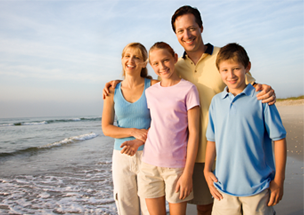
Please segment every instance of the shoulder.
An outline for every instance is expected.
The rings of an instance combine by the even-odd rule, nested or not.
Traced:
[[[151,86],[161,81],[159,81],[159,80],[151,79]]]
[[[182,85],[188,88],[190,89],[188,90],[193,90],[191,89],[196,90],[197,90],[197,87],[192,83],[191,82],[184,79],[181,79]]]

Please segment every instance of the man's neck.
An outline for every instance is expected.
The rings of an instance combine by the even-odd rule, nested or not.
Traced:
[[[196,65],[200,59],[201,57],[205,52],[207,48],[207,46],[203,44],[201,48],[198,50],[191,52],[192,51],[188,52],[186,50],[186,52],[188,56],[193,62]]]

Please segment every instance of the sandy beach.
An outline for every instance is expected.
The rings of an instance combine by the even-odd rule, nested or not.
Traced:
[[[303,122],[304,110],[304,98],[299,100],[288,100],[277,102],[276,105],[279,111],[284,125],[287,132],[287,157],[286,175],[283,199],[280,202],[275,208],[277,215],[303,215],[303,175],[304,177],[303,171],[304,167],[303,162],[303,144],[304,126]],[[187,215],[196,215],[196,206],[188,204],[187,209]]]

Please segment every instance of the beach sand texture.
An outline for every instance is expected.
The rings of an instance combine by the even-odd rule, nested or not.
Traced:
[[[276,105],[279,111],[285,128],[287,132],[287,156],[286,177],[284,187],[284,194],[283,198],[275,208],[277,215],[304,215],[303,204],[304,204],[303,199],[303,175],[304,177],[303,171],[304,167],[303,162],[303,144],[304,126],[303,122],[304,110],[304,100],[302,99],[300,100],[290,100],[277,102]],[[188,204],[187,209],[187,215],[196,215],[196,206]]]

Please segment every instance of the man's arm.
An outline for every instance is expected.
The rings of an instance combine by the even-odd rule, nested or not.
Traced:
[[[106,83],[104,88],[103,91],[103,99],[105,99],[108,95],[109,97],[110,92],[110,88],[115,89],[116,85],[122,81],[120,80],[114,80]]]
[[[275,103],[276,101],[276,97],[275,92],[271,87],[271,86],[264,84],[260,84],[256,83],[254,78],[252,76],[250,72],[246,73],[246,84],[250,83],[251,85],[255,87],[256,91],[262,91],[257,94],[257,98],[258,100],[262,100],[262,103],[268,103],[268,105],[271,105]]]
[[[192,178],[194,166],[197,154],[199,137],[199,130],[198,132],[199,124],[200,112],[200,108],[201,107],[197,106],[193,108],[192,108],[187,112],[188,116],[188,126],[189,134],[187,148],[187,153],[186,162],[184,170],[177,183],[176,188],[176,192],[180,191],[180,195],[179,198],[181,199],[185,199],[192,191],[193,187]]]
[[[206,153],[205,160],[204,175],[208,186],[211,194],[215,199],[220,200],[223,198],[222,196],[216,188],[215,189],[214,182],[218,181],[215,175],[213,174],[212,169],[213,164],[216,156],[216,149],[215,142],[211,141],[207,141]]]
[[[285,138],[280,140],[274,141],[274,149],[275,163],[276,171],[275,175],[274,180],[271,181],[270,186],[270,198],[268,204],[268,206],[273,206],[279,203],[280,200],[282,199],[284,187],[285,174],[286,162],[286,140]]]

